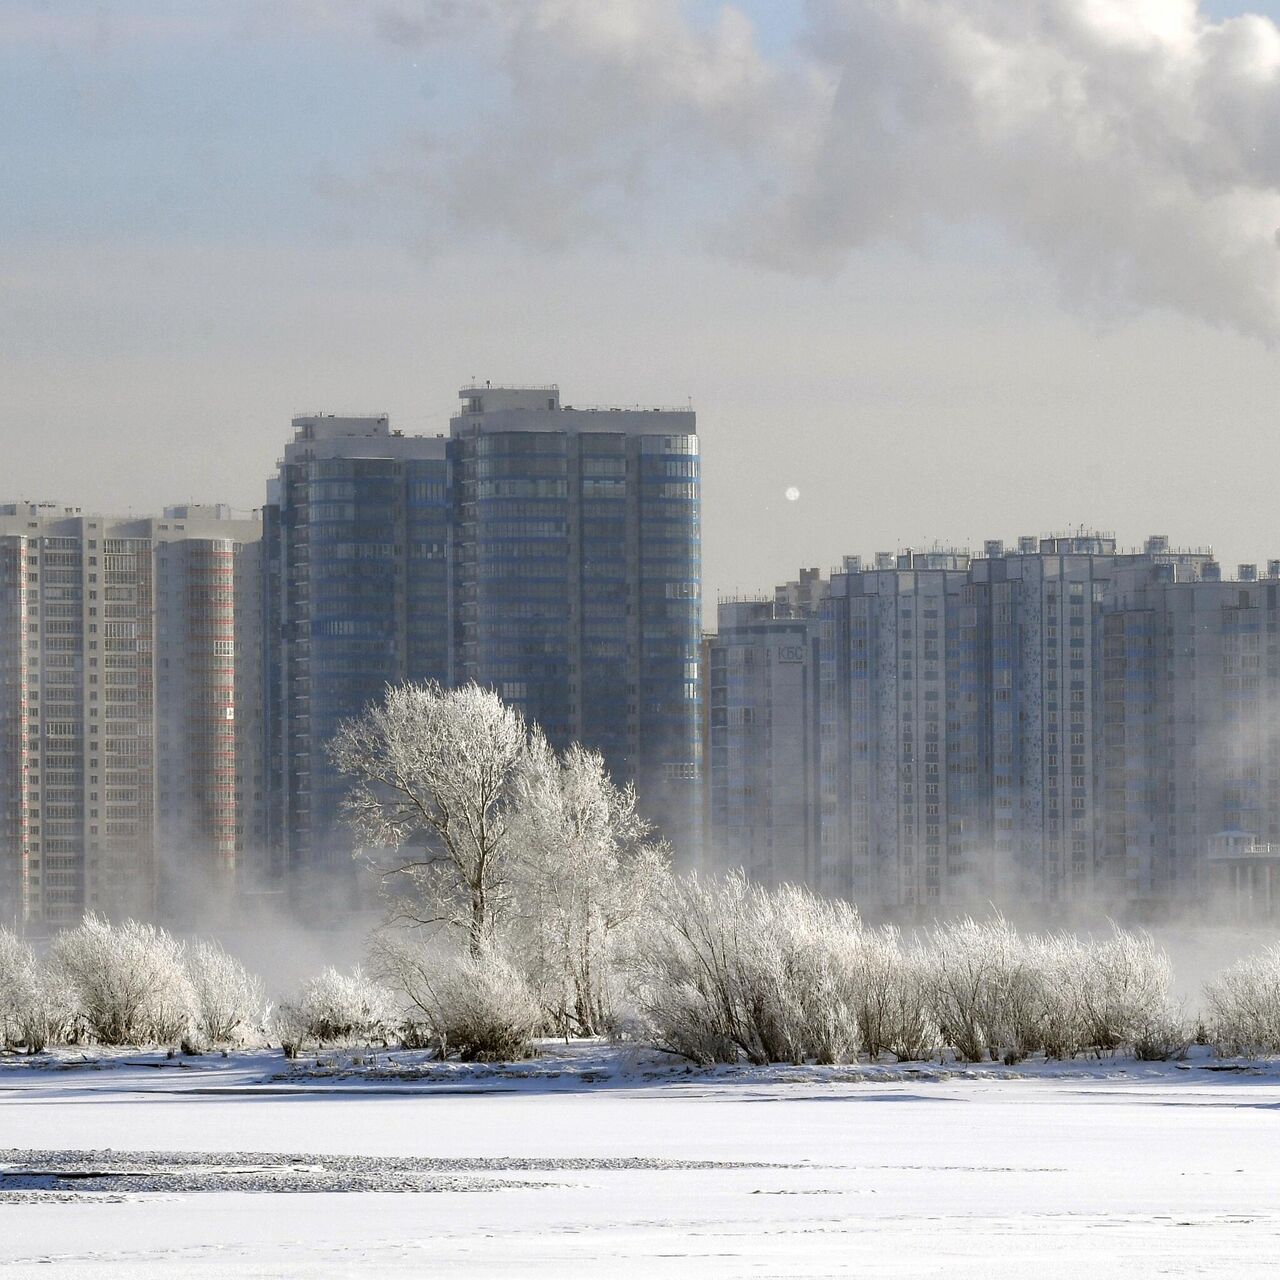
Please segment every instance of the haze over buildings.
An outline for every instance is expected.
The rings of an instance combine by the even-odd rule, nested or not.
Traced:
[[[1241,565],[1228,581],[1208,549],[1179,550],[1157,535],[1133,551],[1092,531],[984,544],[981,556],[951,547],[847,557],[830,578],[808,569],[766,598],[721,600],[718,634],[700,636],[700,464],[691,410],[572,408],[554,387],[466,386],[448,437],[402,435],[385,417],[298,416],[259,521],[220,507],[170,506],[161,518],[110,519],[44,503],[0,507],[0,769],[3,912],[36,928],[68,923],[83,910],[198,915],[258,892],[350,894],[352,841],[339,816],[343,787],[324,751],[336,728],[401,680],[480,681],[517,706],[560,748],[576,740],[600,750],[616,779],[632,782],[682,864],[742,868],[762,883],[802,883],[900,917],[993,903],[1162,913],[1222,892],[1244,912],[1280,910],[1280,560]]]
[[[1207,550],[1176,550],[1161,536],[1125,552],[1111,536],[1080,533],[985,544],[981,557],[949,548],[878,555],[868,565],[851,555],[826,584],[812,580],[803,600],[781,587],[773,601],[721,603],[719,633],[708,645],[708,848],[768,884],[800,880],[870,909],[909,918],[940,910],[1035,907],[1088,914],[1102,908],[1150,915],[1211,905],[1268,915],[1280,911],[1280,563],[1241,566],[1230,582]]]

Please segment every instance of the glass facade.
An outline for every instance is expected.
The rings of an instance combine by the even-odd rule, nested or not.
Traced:
[[[502,414],[472,408],[455,420],[451,452],[456,530],[453,563],[454,679],[487,684],[539,725],[557,749],[577,740],[601,752],[614,778],[637,784],[642,806],[682,855],[691,860],[698,854],[701,800],[699,781],[700,510],[697,442],[688,413],[689,430],[640,432],[609,412],[560,409],[557,402],[521,409],[520,429],[510,429]]]
[[[447,563],[450,517],[448,471],[442,439],[406,440],[390,433],[385,420],[300,419],[295,422],[296,438],[281,466],[276,499],[265,511],[264,608],[267,640],[266,685],[266,753],[273,773],[269,825],[282,849],[275,870],[301,877],[312,870],[350,868],[351,839],[339,819],[344,785],[328,761],[326,747],[342,723],[381,698],[387,685],[410,680],[449,679]]]
[[[570,692],[571,576],[569,549],[569,440],[563,433],[501,432],[454,441],[457,523],[456,605],[459,679],[484,682],[542,727],[551,741],[559,744],[572,737],[574,719]]]
[[[639,436],[634,442],[638,480],[636,500],[638,531],[638,641],[634,671],[638,714],[637,787],[654,814],[661,814],[674,845],[690,860],[697,858],[699,762],[701,587],[699,456],[697,437],[690,435]]]
[[[555,388],[470,389],[448,439],[400,436],[381,418],[299,417],[264,516],[263,617],[267,637],[265,754],[273,781],[268,823],[279,849],[279,874],[349,865],[350,837],[339,821],[343,784],[330,767],[324,749],[341,722],[380,698],[386,685],[407,680],[478,681],[517,707],[560,749],[576,740],[601,751],[615,779],[637,783],[642,805],[682,853],[696,857],[700,825],[699,733],[700,551],[698,452],[692,411],[561,409]]]

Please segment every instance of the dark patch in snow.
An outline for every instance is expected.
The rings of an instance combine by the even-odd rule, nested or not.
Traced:
[[[517,1188],[534,1189],[557,1185],[553,1182],[515,1179],[505,1175],[526,1172],[701,1171],[732,1169],[789,1169],[797,1165],[748,1162],[686,1161],[638,1157],[598,1158],[418,1158],[312,1154],[0,1150],[0,1204],[15,1198],[119,1200],[127,1194],[225,1192],[475,1192]]]

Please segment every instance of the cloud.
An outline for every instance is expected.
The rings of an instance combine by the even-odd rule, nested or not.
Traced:
[[[413,189],[425,208],[445,211],[450,228],[510,235],[527,244],[559,250],[586,236],[626,236],[642,221],[668,232],[695,227],[714,247],[797,272],[837,272],[853,253],[886,240],[926,245],[947,227],[993,229],[1038,256],[1071,304],[1098,314],[1165,308],[1272,341],[1280,334],[1280,29],[1259,15],[1212,22],[1189,0],[810,0],[799,44],[766,56],[746,15],[727,3],[710,16],[674,0],[491,0],[480,9],[492,69],[500,73],[491,110],[463,134],[431,137],[417,159]],[[389,38],[416,43],[458,34],[461,10],[451,1],[369,0],[362,11]]]
[[[503,232],[532,247],[563,250],[584,238],[627,236],[641,221],[688,219],[691,203],[702,202],[701,216],[709,216],[761,158],[782,153],[805,113],[806,95],[756,49],[752,26],[739,11],[725,6],[708,25],[691,24],[677,0],[510,0],[490,8],[491,47],[501,81],[461,138],[423,137],[420,155],[436,206],[447,211],[451,227]]]
[[[1028,0],[1014,7],[996,0],[908,0],[881,4],[824,0],[811,6],[810,55],[837,76],[837,90],[817,145],[797,182],[760,218],[755,242],[785,263],[804,266],[829,262],[876,238],[922,236],[936,223],[992,223],[1036,252],[1076,303],[1113,308],[1166,307],[1271,339],[1276,336],[1280,262],[1271,237],[1280,215],[1280,33],[1271,22],[1252,16],[1214,25],[1179,0]]]

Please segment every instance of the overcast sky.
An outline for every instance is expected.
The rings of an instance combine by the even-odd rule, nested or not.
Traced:
[[[831,567],[842,554],[1088,526],[1214,546],[1226,563],[1280,556],[1276,418],[1280,402],[1280,5],[1134,0],[458,0],[3,1],[0,28],[0,495],[140,511],[191,499],[257,506],[295,411],[388,411],[405,431],[443,431],[464,380],[559,382],[567,403],[694,403],[703,441],[706,593],[766,589],[803,563]]]

